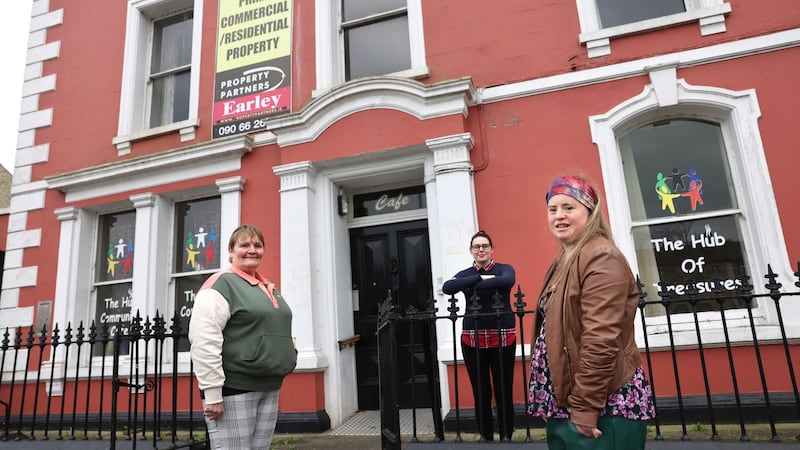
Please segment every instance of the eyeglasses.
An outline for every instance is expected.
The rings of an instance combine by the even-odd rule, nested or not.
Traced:
[[[476,244],[471,246],[471,249],[476,251],[483,250],[487,250],[491,248],[491,244]]]

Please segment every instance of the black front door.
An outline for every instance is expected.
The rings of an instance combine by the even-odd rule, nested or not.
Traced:
[[[432,296],[432,285],[427,220],[420,220],[350,230],[354,300],[354,319],[355,333],[361,337],[356,346],[357,381],[358,387],[358,406],[360,410],[379,410],[378,360],[376,331],[379,307],[385,300],[390,290],[400,311],[405,311],[410,304],[421,310],[426,309]],[[428,380],[431,367],[425,367],[431,357],[425,358],[425,350],[432,340],[432,327],[417,322],[413,328],[406,322],[398,324],[398,393],[401,408],[431,406],[431,395]]]

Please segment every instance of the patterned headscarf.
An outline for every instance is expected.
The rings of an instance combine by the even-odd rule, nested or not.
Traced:
[[[556,195],[563,194],[572,197],[588,208],[592,212],[596,206],[598,200],[594,189],[584,180],[580,178],[571,176],[563,176],[555,179],[552,183],[546,194],[546,201],[549,202],[550,198]]]

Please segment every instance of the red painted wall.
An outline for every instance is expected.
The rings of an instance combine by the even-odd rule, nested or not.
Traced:
[[[529,306],[535,301],[545,269],[558,249],[545,227],[544,192],[554,176],[575,172],[590,177],[602,192],[602,177],[597,150],[591,139],[587,117],[605,112],[642,91],[650,78],[639,76],[611,82],[471,107],[467,118],[458,116],[422,121],[400,111],[381,109],[358,112],[330,126],[313,142],[282,149],[274,145],[257,148],[242,158],[243,170],[222,175],[241,175],[248,181],[242,200],[243,222],[258,223],[264,230],[268,248],[262,268],[265,274],[280,284],[280,215],[279,179],[270,171],[273,166],[305,160],[316,161],[419,144],[432,137],[469,132],[475,140],[472,157],[480,227],[492,234],[498,261],[513,263]],[[498,5],[464,5],[445,1],[422,1],[429,76],[423,84],[470,76],[477,87],[487,87],[634,60],[639,58],[795,28],[800,21],[796,0],[732,0],[725,33],[701,37],[696,23],[615,39],[611,41],[612,55],[589,60],[578,40],[579,27],[575,2],[510,0]],[[56,90],[40,94],[39,109],[53,108],[53,125],[36,130],[36,144],[49,144],[49,161],[31,166],[33,182],[49,176],[204,142],[210,138],[217,0],[205,0],[203,26],[199,115],[201,122],[195,142],[181,143],[175,133],[134,143],[132,154],[120,157],[111,141],[117,132],[127,3],[90,0],[50,0],[50,10],[64,9],[64,24],[48,29],[47,42],[60,42],[60,57],[43,63],[43,76],[57,75]],[[755,89],[762,115],[758,122],[790,261],[800,261],[800,213],[794,205],[800,182],[796,175],[795,110],[800,101],[800,90],[795,88],[800,65],[800,48],[679,69],[677,76],[692,84],[736,90]],[[38,266],[38,285],[21,289],[19,307],[33,306],[41,299],[54,299],[60,224],[52,211],[66,205],[63,194],[49,190],[44,209],[28,212],[26,228],[43,230],[40,246],[25,249],[22,266]],[[316,79],[313,1],[296,0],[295,5],[292,94],[295,112],[311,102]],[[324,408],[323,372],[291,375],[286,381],[287,394],[281,400],[282,411],[316,411]],[[653,363],[660,377],[655,380],[659,395],[668,395],[670,383],[668,354],[659,353]],[[686,373],[686,394],[699,392],[693,377],[695,352],[681,351],[678,364]],[[207,185],[220,175],[150,188],[155,193]],[[83,208],[129,198],[133,191],[70,205]],[[763,349],[769,367],[780,367],[781,353],[775,347]],[[465,373],[459,373],[462,404],[472,399]],[[769,386],[785,390],[786,380],[781,371],[769,375]],[[751,393],[759,390],[759,381],[747,375],[740,381]],[[717,365],[726,362],[717,348],[708,352]],[[736,348],[737,359],[752,360],[747,348]],[[714,389],[726,390],[725,379],[720,377]]]

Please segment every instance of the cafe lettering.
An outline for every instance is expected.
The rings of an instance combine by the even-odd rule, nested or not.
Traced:
[[[421,209],[426,207],[425,192],[424,186],[413,186],[411,187],[354,195],[353,199],[354,207],[354,217],[364,217],[406,211]]]

